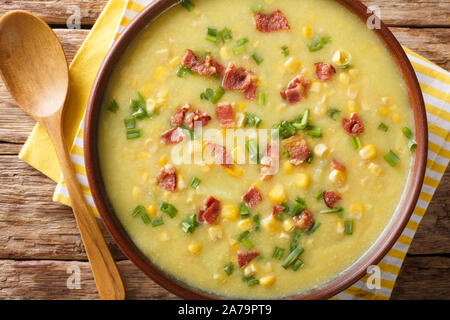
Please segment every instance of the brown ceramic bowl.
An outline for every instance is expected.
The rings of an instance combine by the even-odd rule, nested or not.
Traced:
[[[160,285],[182,298],[195,299],[217,299],[221,298],[189,286],[164,273],[145,256],[140,251],[131,240],[117,218],[107,196],[103,182],[99,163],[97,143],[98,139],[98,126],[100,111],[104,94],[112,72],[125,50],[143,28],[165,10],[178,2],[178,0],[158,0],[144,9],[123,32],[107,55],[100,69],[92,89],[85,120],[85,131],[84,147],[86,168],[89,183],[95,203],[105,225],[120,248],[130,260],[134,262],[142,271]],[[368,267],[378,263],[395,243],[409,220],[419,195],[422,186],[426,165],[428,140],[426,116],[424,104],[418,81],[411,65],[399,43],[385,25],[381,22],[381,29],[374,31],[382,40],[396,62],[402,73],[405,82],[408,88],[409,98],[414,116],[415,132],[417,147],[410,177],[399,205],[389,223],[373,245],[351,266],[331,280],[314,289],[286,298],[297,299],[323,299],[328,298],[347,288],[364,276]],[[335,0],[366,22],[371,14],[367,14],[367,7],[355,0]]]

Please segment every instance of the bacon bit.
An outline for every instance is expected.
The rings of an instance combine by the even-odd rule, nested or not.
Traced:
[[[201,223],[213,224],[215,222],[219,215],[220,209],[220,202],[216,199],[213,197],[209,195],[204,201],[204,208],[201,210],[197,216],[197,221]]]
[[[275,205],[272,210],[272,214],[274,217],[279,216],[277,215],[284,211],[285,208],[283,206],[279,205]]]
[[[222,128],[233,128],[235,125],[233,110],[231,105],[229,104],[225,104],[221,105],[218,105],[216,109],[216,116]]]
[[[172,192],[175,191],[177,183],[176,171],[174,166],[170,164],[168,164],[162,168],[159,174],[156,179],[156,181],[157,185],[163,188],[168,191]]]
[[[312,216],[311,212],[307,210],[303,210],[300,216],[297,216],[293,217],[294,222],[297,227],[303,231],[307,231],[313,226],[314,222],[313,216]]]
[[[215,68],[217,76],[218,76],[221,78],[223,78],[225,74],[225,67],[214,59],[211,55],[208,55],[206,58],[205,64],[209,66],[211,66]]]
[[[233,161],[229,154],[224,146],[218,145],[214,143],[207,143],[206,146],[208,147],[212,150],[215,160],[216,163],[222,165],[223,167],[230,168],[233,166]]]
[[[292,165],[297,166],[301,164],[305,161],[311,156],[311,152],[308,149],[307,145],[306,140],[299,135],[295,135],[291,137],[282,141],[282,143],[288,150],[290,154],[291,159],[290,161]]]
[[[261,179],[262,181],[266,181],[270,179],[276,172],[275,171],[275,163],[278,159],[279,153],[278,145],[268,145],[265,153],[261,159],[261,162],[262,166],[260,170]]]
[[[256,80],[253,80],[251,84],[244,92],[244,98],[248,100],[255,100],[257,96],[257,88],[258,88]]]
[[[315,64],[316,72],[316,74],[319,80],[324,81],[331,79],[331,76],[336,73],[336,71],[334,67],[330,64],[320,62]]]
[[[181,63],[184,67],[188,68],[195,73],[205,76],[211,76],[215,74],[216,74],[216,69],[212,66],[204,61],[200,59],[194,54],[192,50],[188,49],[187,48],[186,53],[181,62]]]
[[[172,126],[177,127],[181,126],[183,124],[186,112],[190,109],[190,105],[188,104],[185,105],[177,109],[173,116],[171,118],[171,122]]]
[[[166,144],[176,144],[184,140],[184,135],[183,131],[180,127],[176,127],[168,130],[162,133],[161,136],[162,141]]]
[[[292,104],[299,102],[306,98],[307,92],[310,86],[310,81],[306,81],[303,76],[297,76],[289,82],[286,89],[280,92],[282,98]]]
[[[280,10],[277,10],[272,13],[268,15],[261,13],[254,13],[253,17],[255,25],[258,31],[263,32],[272,32],[282,30],[289,30],[290,28],[287,20],[283,14]]]
[[[341,196],[340,196],[333,191],[324,191],[323,194],[323,198],[325,203],[329,208],[333,208],[336,203],[342,199]]]
[[[245,90],[249,88],[253,82],[254,76],[251,72],[241,67],[237,67],[231,62],[225,71],[225,74],[223,79],[222,84],[223,89],[228,90]]]
[[[246,265],[250,262],[255,258],[259,256],[259,252],[255,250],[246,252],[238,251],[237,254],[237,263],[239,267],[240,268]]]
[[[346,167],[342,164],[337,161],[338,160],[333,159],[332,162],[332,167],[335,169],[343,172],[346,171]]]
[[[343,118],[342,120],[342,124],[343,128],[346,132],[348,134],[351,136],[357,136],[362,133],[364,132],[364,126],[362,122],[359,118],[356,113],[351,113],[350,118]]]
[[[202,126],[202,127],[206,126],[211,119],[211,115],[210,117],[207,113],[203,113],[198,109],[194,110],[196,111],[191,112],[186,115],[186,122],[187,126],[191,129],[195,128],[194,127],[195,122],[201,122]]]
[[[252,208],[259,204],[262,200],[262,198],[261,194],[258,189],[254,187],[250,187],[250,189],[242,196],[242,200],[246,203],[249,208]]]

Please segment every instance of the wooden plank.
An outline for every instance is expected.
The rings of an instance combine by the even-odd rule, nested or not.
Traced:
[[[420,0],[416,1],[404,0],[363,0],[362,2],[369,7],[375,5],[380,8],[382,20],[389,26],[449,26],[450,0]],[[44,19],[47,23],[55,25],[66,25],[68,19],[73,13],[73,8],[79,8],[81,16],[81,24],[89,26],[94,24],[100,13],[107,1],[103,0],[88,1],[76,0],[23,0],[19,1],[15,0],[5,0],[0,7],[0,15],[1,15],[11,10],[20,9],[32,12]]]

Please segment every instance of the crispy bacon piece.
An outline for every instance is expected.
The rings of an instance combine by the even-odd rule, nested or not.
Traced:
[[[239,267],[240,268],[246,265],[250,262],[255,258],[259,256],[259,252],[255,250],[246,252],[238,251],[237,254],[237,263]]]
[[[364,126],[362,122],[359,118],[356,113],[351,113],[350,118],[343,118],[342,120],[342,124],[343,128],[346,132],[348,134],[351,136],[357,136],[362,133],[364,132]]]
[[[187,48],[186,53],[181,62],[181,63],[184,67],[188,68],[195,73],[205,76],[211,76],[215,74],[216,74],[216,69],[209,63],[200,59],[194,54],[192,50],[188,49]]]
[[[177,127],[181,126],[183,124],[186,112],[189,110],[190,106],[190,105],[187,104],[177,109],[173,116],[171,118],[171,122],[172,126]]]
[[[175,191],[177,184],[177,180],[176,171],[174,166],[170,164],[168,164],[162,168],[159,174],[156,179],[156,181],[157,185],[163,188],[168,191],[172,192]]]
[[[244,90],[248,89],[251,85],[254,77],[252,73],[244,68],[240,67],[237,67],[233,64],[231,62],[225,71],[225,74],[223,79],[222,84],[223,89],[228,90]]]
[[[205,63],[206,65],[211,66],[215,68],[216,72],[215,74],[221,78],[225,75],[225,67],[214,59],[211,55],[208,55],[206,58]]]
[[[248,100],[255,100],[257,96],[257,87],[258,89],[257,83],[255,78],[247,89],[245,89],[244,94],[244,98]]]
[[[270,14],[256,13],[253,16],[254,22],[256,27],[258,31],[263,32],[272,32],[282,30],[289,30],[290,28],[288,21],[280,10],[276,10]]]
[[[223,105],[218,105],[216,108],[216,116],[222,128],[233,128],[235,125],[233,110],[232,106],[229,104],[221,104]]]
[[[176,144],[184,140],[184,135],[183,131],[180,127],[176,127],[171,129],[170,129],[162,133],[161,136],[162,141],[166,144]]]
[[[207,147],[211,150],[214,157],[216,163],[222,165],[222,166],[227,168],[231,168],[233,164],[233,160],[232,159],[228,153],[225,147],[214,143],[207,143]]]
[[[187,126],[191,129],[195,128],[194,127],[195,122],[201,122],[202,127],[207,125],[211,118],[207,113],[203,113],[198,109],[194,110],[196,111],[190,112],[186,115],[186,122]]]
[[[258,189],[254,187],[250,187],[250,189],[242,196],[242,200],[246,203],[249,208],[252,208],[259,204],[262,200],[262,198],[261,194]]]
[[[321,63],[315,63],[316,74],[318,79],[322,81],[326,81],[330,79],[331,79],[332,75],[336,73],[336,71],[334,67],[330,64],[326,63],[319,62]]]
[[[284,211],[285,208],[283,206],[279,205],[275,205],[272,210],[272,215],[275,217],[279,214]]]
[[[197,221],[201,223],[213,224],[216,220],[219,215],[220,209],[220,202],[212,196],[208,196],[204,201],[204,208],[201,210],[197,216]]]
[[[336,160],[334,158],[332,161],[332,167],[335,169],[343,172],[346,171],[346,167],[342,164]]]
[[[329,208],[333,208],[336,203],[342,199],[338,194],[333,191],[324,191],[323,194],[323,198],[325,203]]]
[[[297,166],[301,164],[307,160],[311,156],[311,152],[308,149],[307,145],[306,140],[299,135],[295,135],[291,137],[282,141],[282,144],[288,149],[290,156],[290,161],[292,165]]]
[[[308,231],[313,226],[314,222],[313,216],[312,216],[311,212],[307,210],[303,210],[300,216],[297,216],[293,217],[294,222],[297,227],[303,231]]]
[[[305,97],[306,99],[307,91],[310,86],[310,81],[305,80],[303,76],[297,76],[289,82],[286,89],[280,92],[282,98],[288,102],[288,103],[293,104],[302,101]]]
[[[279,161],[278,156],[279,158],[279,150],[278,145],[273,144],[269,144],[266,149],[265,153],[262,157],[260,162],[261,162],[262,167],[260,169],[261,180],[266,181],[270,179],[276,172],[277,166],[277,161]]]

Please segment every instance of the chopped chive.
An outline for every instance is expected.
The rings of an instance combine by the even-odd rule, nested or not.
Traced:
[[[327,111],[328,116],[332,119],[335,120],[339,117],[339,115],[341,112],[341,110],[334,108],[332,108]]]
[[[276,246],[272,255],[273,258],[279,260],[281,260],[284,254],[285,250],[285,249],[277,247]]]
[[[345,234],[350,235],[354,234],[353,233],[353,220],[347,220],[349,221],[345,221]]]
[[[324,47],[324,45],[329,43],[331,42],[331,38],[329,37],[321,37],[319,38],[317,37],[308,42],[307,46],[310,52],[314,52],[320,50]]]
[[[292,235],[290,242],[290,252],[295,249],[295,248],[298,244],[299,240],[301,236],[302,232],[301,230],[296,228],[293,234]]]
[[[326,214],[339,213],[343,212],[344,209],[340,207],[336,208],[329,209],[321,210],[320,211],[321,214]]]
[[[252,221],[253,219],[254,227],[255,231],[259,231],[260,229],[260,216],[259,214],[255,214],[257,215],[253,216]]]
[[[254,4],[251,8],[252,12],[255,13],[261,12],[263,9],[263,5],[260,3],[256,3],[258,4]]]
[[[385,161],[390,165],[393,167],[397,165],[400,159],[399,158],[391,149],[384,157]]]
[[[203,100],[208,100],[209,102],[210,98],[214,95],[214,90],[210,88],[207,88],[205,91],[200,94],[200,98]]]
[[[320,227],[321,223],[317,221],[314,221],[314,223],[310,230],[307,231],[306,234],[309,235],[313,233]]]
[[[380,123],[378,127],[378,129],[382,131],[387,132],[389,128],[386,124],[382,123]]]
[[[216,43],[218,42],[217,33],[217,29],[211,28],[208,27],[207,32],[206,38],[205,39],[212,42]]]
[[[413,135],[413,134],[410,128],[406,127],[405,126],[402,130],[403,134],[409,139],[411,139]]]
[[[302,130],[306,129],[308,126],[310,114],[310,108],[306,109],[304,113],[299,122],[294,122],[292,125],[296,128],[294,129]]]
[[[149,216],[145,213],[141,215],[141,218],[144,223],[145,224],[147,225],[151,223],[151,218],[150,220]]]
[[[252,139],[246,142],[246,144],[247,152],[248,150],[249,154],[250,163],[255,164],[260,164],[260,162],[259,145],[256,139]]]
[[[295,247],[284,261],[283,260],[282,267],[286,269],[303,253],[304,249],[300,246],[299,245]]]
[[[249,231],[245,231],[243,232],[237,236],[237,240],[240,242],[241,242],[245,239],[248,238],[248,237],[250,233]]]
[[[277,129],[279,133],[279,136],[283,139],[289,138],[295,134],[297,129],[292,122],[288,121],[283,121],[279,123],[273,125],[273,129]]]
[[[234,269],[234,266],[231,262],[226,265],[225,265],[223,269],[225,273],[229,276],[233,273]]]
[[[417,146],[417,144],[414,140],[410,140],[408,143],[408,148],[410,152],[416,151],[415,150]]]
[[[289,53],[289,48],[285,45],[281,47],[281,49],[285,57],[286,57],[288,56],[290,52]]]
[[[218,34],[223,42],[227,42],[227,41],[232,39],[232,34],[230,29],[226,28],[225,28],[218,32]]]
[[[185,74],[193,74],[192,70],[188,68],[187,68],[180,64],[179,68],[178,66],[177,74],[176,72],[177,77],[182,78],[183,78],[187,75]]]
[[[174,206],[166,202],[161,202],[159,209],[163,212],[170,216],[172,218],[174,218],[176,215],[178,211]]]
[[[301,212],[307,208],[306,204],[304,200],[298,197],[294,200],[293,200],[289,206],[289,208],[288,212],[285,212],[289,215],[293,217],[301,214]]]
[[[307,134],[313,137],[318,138],[322,137],[322,132],[320,127],[316,126],[308,126],[310,127],[306,130],[306,134]]]
[[[351,142],[353,146],[354,149],[358,149],[361,148],[362,145],[359,137],[357,136],[351,138]]]
[[[266,101],[266,95],[263,93],[258,93],[258,100],[257,100],[259,105],[265,105]]]
[[[297,258],[291,266],[291,268],[295,271],[297,271],[300,267],[304,265],[304,262],[298,258]]]
[[[126,129],[135,129],[136,127],[136,119],[134,118],[128,118],[124,119],[124,124]]]
[[[248,238],[244,238],[241,242],[242,245],[248,250],[250,250],[254,248],[254,245],[251,240],[247,237]]]
[[[110,112],[116,113],[119,108],[119,106],[117,102],[113,99],[109,104],[107,108]]]
[[[236,46],[240,46],[244,45],[249,42],[249,39],[247,38],[244,38],[237,40],[236,44],[238,45]]]
[[[259,284],[259,280],[252,276],[250,277],[243,277],[243,282],[244,282],[250,287],[255,286],[253,285],[257,285]]]
[[[199,178],[195,177],[193,177],[190,183],[190,186],[195,189],[197,189],[199,186],[201,182],[201,180]]]
[[[164,221],[162,216],[159,216],[159,217],[152,220],[152,227],[156,227],[160,226],[164,224]]]
[[[239,55],[245,52],[246,50],[245,46],[243,45],[235,47],[232,50],[235,55]]]
[[[221,87],[219,87],[210,98],[209,100],[214,104],[215,104],[222,98],[225,93],[225,90]]]
[[[127,129],[126,134],[126,138],[129,140],[135,139],[141,137],[141,130],[139,129]]]
[[[264,59],[260,57],[257,53],[254,53],[252,56],[253,60],[255,61],[257,65],[260,65],[264,60]]]
[[[198,225],[196,218],[197,217],[196,214],[192,214],[186,218],[181,222],[181,228],[185,233],[192,234],[195,229]]]
[[[348,63],[346,64],[341,66],[337,66],[337,68],[344,70],[352,68],[352,65]]]
[[[145,109],[146,107],[146,103],[145,99],[140,92],[137,92],[137,98],[131,99],[130,104],[130,108],[132,111],[134,113],[138,111],[140,110],[138,109]]]
[[[246,204],[242,202],[242,203],[239,204],[239,211],[241,218],[246,219],[244,218],[248,218],[252,215],[251,214]]]
[[[323,192],[319,192],[315,194],[314,197],[315,199],[319,201],[322,200],[323,196]]]
[[[283,156],[287,157],[285,158],[290,158],[291,157],[289,152],[290,151],[286,150],[283,152]]]
[[[260,117],[254,114],[245,112],[245,119],[244,126],[247,127],[253,127],[258,128],[262,120]]]
[[[137,119],[141,120],[149,117],[149,115],[146,109],[144,108],[140,108],[135,112],[134,112],[131,116]]]
[[[135,218],[144,214],[146,214],[146,208],[141,205],[139,205],[133,210],[132,215]]]
[[[308,164],[311,164],[314,158],[314,154],[312,152],[310,156],[306,161]]]
[[[180,5],[188,11],[192,11],[195,6],[190,0],[181,0]]]

